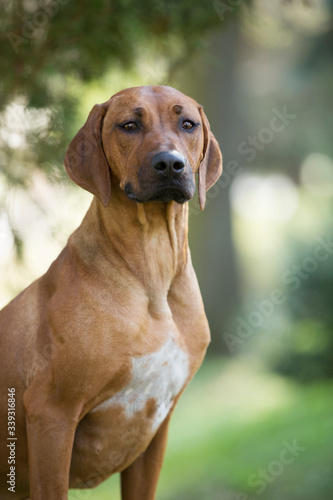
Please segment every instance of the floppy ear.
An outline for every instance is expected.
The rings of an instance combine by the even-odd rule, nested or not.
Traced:
[[[201,115],[204,137],[203,157],[199,166],[198,173],[198,191],[200,208],[203,210],[205,206],[206,198],[206,193],[216,182],[222,173],[222,155],[218,143],[210,129],[210,126],[207,118],[201,106],[200,105],[199,110]]]
[[[98,197],[104,206],[107,206],[110,200],[111,192],[111,184],[110,169],[102,145],[102,128],[103,122],[108,106],[108,102],[99,105],[95,105],[91,111],[86,122],[72,140],[66,152],[64,164],[69,177],[77,184]]]

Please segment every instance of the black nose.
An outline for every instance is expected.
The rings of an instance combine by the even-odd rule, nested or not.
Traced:
[[[174,175],[182,173],[184,170],[186,165],[186,161],[184,157],[176,150],[171,150],[173,151],[163,152],[157,153],[153,158],[152,163],[152,167],[158,172],[166,176]]]

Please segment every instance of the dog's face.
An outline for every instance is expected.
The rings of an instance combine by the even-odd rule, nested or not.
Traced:
[[[104,150],[112,171],[118,179],[121,187],[130,199],[140,202],[157,200],[166,202],[173,200],[179,203],[185,202],[193,197],[195,190],[194,174],[197,170],[203,155],[203,128],[198,105],[192,99],[173,89],[166,87],[144,87],[137,89],[128,89],[119,93],[111,99],[104,121],[102,136]]]
[[[128,198],[136,202],[158,201],[163,202],[175,201],[182,203],[192,198],[195,191],[195,173],[199,172],[199,199],[202,209],[205,202],[205,193],[216,181],[222,171],[222,156],[216,140],[210,131],[208,121],[201,107],[192,99],[171,87],[153,86],[151,87],[135,87],[121,91],[104,104],[95,106],[90,114],[86,123],[73,140],[66,153],[65,164],[68,173],[75,182],[99,197],[105,206],[109,203],[111,194],[111,179],[117,182]]]

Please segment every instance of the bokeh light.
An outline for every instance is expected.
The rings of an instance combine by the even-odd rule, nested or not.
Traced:
[[[306,157],[302,165],[300,174],[301,182],[308,191],[318,196],[333,196],[333,160],[329,157],[323,154],[317,153],[312,153]]]
[[[270,221],[278,223],[283,223],[290,219],[295,213],[298,207],[299,199],[298,190],[293,181],[288,177],[282,174],[275,174],[264,176],[250,173],[238,176],[234,181],[231,187],[230,195],[232,207],[241,217],[248,220],[257,222]]]

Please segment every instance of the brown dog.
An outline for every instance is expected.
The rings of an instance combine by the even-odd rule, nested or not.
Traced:
[[[117,93],[108,102],[94,107],[85,124],[72,141],[66,154],[65,165],[71,180],[95,195],[90,208],[81,225],[70,238],[67,245],[44,276],[33,283],[0,312],[1,369],[0,382],[1,414],[1,499],[26,499],[37,500],[67,500],[68,488],[85,488],[95,486],[113,473],[121,472],[122,500],[153,500],[165,449],[170,416],[180,395],[202,362],[210,338],[209,329],[187,242],[188,203],[195,191],[195,173],[198,173],[199,203],[204,208],[206,192],[217,180],[222,170],[222,156],[202,109],[195,101],[170,87],[155,86],[131,88]]]

